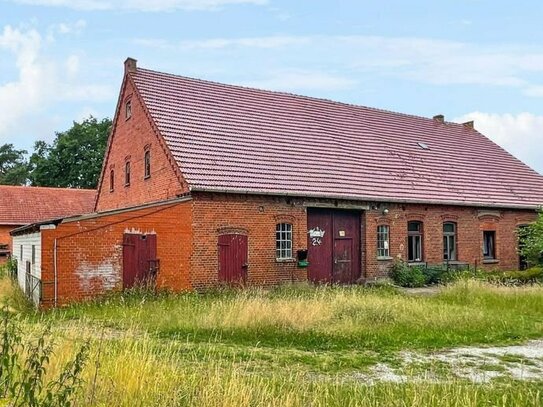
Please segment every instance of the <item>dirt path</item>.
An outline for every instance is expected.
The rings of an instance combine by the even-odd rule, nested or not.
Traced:
[[[400,382],[423,381],[439,382],[457,379],[462,379],[477,383],[485,383],[497,378],[508,378],[518,380],[543,380],[543,340],[533,340],[522,345],[498,347],[462,347],[426,354],[415,352],[400,352],[398,365],[378,364],[372,367],[369,372],[352,374],[352,379],[370,382]]]

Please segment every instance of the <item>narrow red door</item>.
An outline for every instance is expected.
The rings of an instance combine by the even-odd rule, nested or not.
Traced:
[[[227,234],[219,236],[218,241],[219,268],[218,273],[219,281],[231,284],[242,284],[247,280],[248,257],[248,240],[246,235],[234,234]]]
[[[156,269],[157,259],[157,240],[155,234],[145,234],[126,233],[123,237],[123,288],[131,288],[139,284],[145,284],[149,283]]]

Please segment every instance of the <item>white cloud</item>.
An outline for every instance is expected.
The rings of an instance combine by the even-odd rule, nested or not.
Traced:
[[[267,4],[268,0],[11,0],[17,3],[22,4],[56,7],[63,7],[86,11],[97,10],[113,10],[118,9],[122,10],[151,12],[180,10],[216,10],[228,5],[245,4],[262,5]]]
[[[325,91],[347,89],[355,85],[356,81],[340,76],[327,73],[301,70],[291,70],[287,71],[280,71],[272,73],[268,76],[262,79],[242,82],[238,82],[240,85],[273,90],[288,90],[292,91],[319,90]]]
[[[264,37],[255,37],[228,39],[229,38],[217,38],[198,40],[185,40],[176,43],[161,39],[147,38],[134,39],[134,44],[152,48],[187,50],[206,49],[210,50],[236,47],[239,48],[258,48],[267,49],[303,45],[308,45],[313,41],[313,37],[293,36],[268,36]]]
[[[474,120],[476,129],[518,158],[542,174],[543,174],[543,162],[541,158],[541,153],[543,149],[543,116],[530,113],[508,114],[497,114],[478,112],[472,112],[453,120],[461,123],[462,122]]]
[[[180,51],[202,50],[211,52],[215,50],[232,49],[241,52],[245,49],[281,49],[281,56],[303,53],[306,64],[317,64],[343,70],[348,69],[359,77],[369,73],[381,76],[393,77],[440,86],[451,85],[474,85],[518,88],[523,94],[536,97],[543,96],[543,88],[532,83],[532,77],[543,74],[543,48],[503,44],[476,44],[436,39],[374,36],[265,36],[248,38],[213,38],[177,42],[160,39],[140,39],[135,42],[142,46]]]
[[[79,58],[73,55],[64,60],[56,61],[51,61],[42,55],[42,50],[44,43],[39,32],[34,29],[22,30],[7,25],[0,34],[0,57],[7,61],[11,60],[3,54],[13,54],[18,77],[8,82],[0,83],[0,144],[9,137],[13,138],[14,134],[22,133],[27,125],[35,125],[36,117],[53,105],[68,101],[93,101],[108,100],[115,92],[102,85],[97,85],[82,83],[78,74],[79,68]]]

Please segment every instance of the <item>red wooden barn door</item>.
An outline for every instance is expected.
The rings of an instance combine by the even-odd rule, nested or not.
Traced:
[[[248,240],[246,235],[236,234],[219,235],[218,242],[219,268],[218,273],[219,281],[231,284],[243,284],[246,280],[247,276],[248,258]]]
[[[361,276],[360,251],[360,214],[354,211],[308,208],[308,258],[309,264],[308,277],[311,281],[321,283],[353,283]]]
[[[130,288],[140,284],[146,284],[151,282],[157,269],[157,243],[156,234],[146,234],[126,233],[123,237],[123,288]]]

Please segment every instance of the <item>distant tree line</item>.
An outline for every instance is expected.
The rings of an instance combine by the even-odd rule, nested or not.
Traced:
[[[12,144],[0,145],[0,184],[7,185],[24,185],[58,187],[87,188],[96,188],[98,183],[109,132],[112,123],[110,119],[106,118],[99,120],[91,116],[81,122],[74,122],[72,127],[68,130],[63,132],[57,132],[54,140],[50,143],[40,140],[35,142],[33,153],[29,155],[26,150],[18,149]]]

